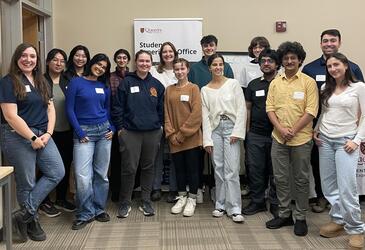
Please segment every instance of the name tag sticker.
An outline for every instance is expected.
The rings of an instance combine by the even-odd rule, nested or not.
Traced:
[[[303,100],[304,98],[304,92],[294,92],[293,97],[293,99],[299,100]]]
[[[316,81],[326,81],[326,75],[316,75]]]
[[[260,90],[256,91],[256,97],[266,96],[265,95],[265,90]]]
[[[183,101],[188,102],[189,100],[189,96],[187,95],[181,95],[180,97],[180,101]]]
[[[26,92],[31,92],[31,89],[29,85],[25,85],[25,88]]]
[[[130,88],[130,92],[132,93],[136,93],[140,92],[139,86],[134,86]]]
[[[99,94],[104,94],[104,89],[102,88],[95,88],[96,93]]]

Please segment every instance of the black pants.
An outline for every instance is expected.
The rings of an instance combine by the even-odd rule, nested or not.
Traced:
[[[259,135],[248,131],[246,138],[246,152],[247,156],[248,176],[250,191],[250,195],[252,202],[259,204],[265,203],[265,191],[269,185],[269,200],[271,204],[278,204],[272,166],[271,157],[271,150],[272,140],[270,136],[265,136]]]
[[[71,165],[73,158],[73,134],[72,130],[67,130],[69,131],[58,132],[54,131],[52,137],[57,147],[62,158],[63,163],[65,168],[65,176],[57,186],[56,189],[56,199],[59,200],[66,200],[68,188],[69,188],[70,171]]]
[[[177,187],[179,192],[185,192],[187,184],[189,185],[189,192],[192,194],[196,194],[199,186],[199,178],[201,166],[201,147],[197,147],[192,149],[182,151],[172,154],[172,159],[174,163],[176,172],[177,182]]]
[[[130,203],[135,182],[136,173],[139,165],[141,169],[140,179],[141,193],[142,200],[146,201],[150,201],[154,174],[154,163],[163,129],[158,129],[151,131],[134,131],[124,130],[119,136],[119,142],[121,146],[121,152],[123,161],[121,173],[121,198],[122,202]]]
[[[319,155],[318,148],[316,144],[313,144],[312,150],[311,153],[311,162],[313,175],[315,183],[315,189],[317,196],[317,198],[321,198],[324,197],[321,186],[321,182],[319,164]]]
[[[121,186],[121,156],[119,142],[118,138],[118,134],[116,131],[113,136],[111,149],[110,170],[110,174],[109,178],[110,184],[110,188],[111,192],[115,197],[119,197],[120,190]]]

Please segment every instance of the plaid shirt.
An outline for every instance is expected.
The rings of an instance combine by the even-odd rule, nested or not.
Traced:
[[[120,70],[120,69],[116,67],[114,72],[111,73],[110,78],[110,83],[111,93],[113,97],[117,92],[117,89],[120,83],[124,78],[126,74],[127,73],[129,72],[129,68],[128,67],[125,69]]]

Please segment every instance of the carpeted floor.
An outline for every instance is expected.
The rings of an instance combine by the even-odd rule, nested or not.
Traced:
[[[48,218],[44,216],[40,216],[41,223],[47,235],[47,240],[42,242],[36,242],[29,240],[25,244],[14,243],[14,249],[108,249],[148,250],[152,249],[161,250],[193,250],[258,249],[347,249],[347,235],[331,239],[322,238],[318,234],[320,226],[329,220],[327,212],[320,214],[309,213],[307,219],[309,230],[307,237],[298,237],[293,234],[293,226],[275,230],[269,230],[265,228],[265,221],[271,219],[271,215],[268,211],[251,216],[247,216],[244,224],[236,224],[229,217],[214,218],[210,215],[213,208],[212,202],[206,202],[197,206],[195,216],[186,219],[181,215],[173,215],[169,212],[172,205],[162,201],[154,203],[156,215],[152,217],[145,217],[138,209],[138,202],[134,203],[129,217],[125,219],[116,218],[117,210],[117,205],[109,201],[107,210],[111,217],[111,221],[106,223],[92,222],[83,229],[78,231],[70,230],[73,218],[72,214],[64,213],[60,216],[55,218]],[[0,248],[5,248],[4,244],[0,244]]]

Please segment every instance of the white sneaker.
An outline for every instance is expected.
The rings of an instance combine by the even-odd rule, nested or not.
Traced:
[[[187,199],[186,205],[183,212],[183,216],[188,217],[190,217],[194,215],[194,213],[196,205],[196,199],[194,199],[190,197],[188,198]]]
[[[171,209],[171,213],[174,214],[178,214],[182,212],[187,202],[187,197],[185,196],[178,196],[177,201],[173,207]]]
[[[202,189],[198,189],[197,192],[196,203],[200,204],[203,203],[203,193]]]
[[[214,217],[218,217],[216,218],[221,217],[226,213],[225,210],[221,209],[216,209],[212,212],[212,216]]]
[[[236,223],[243,223],[244,221],[244,217],[240,214],[233,214],[232,216],[232,220]]]

